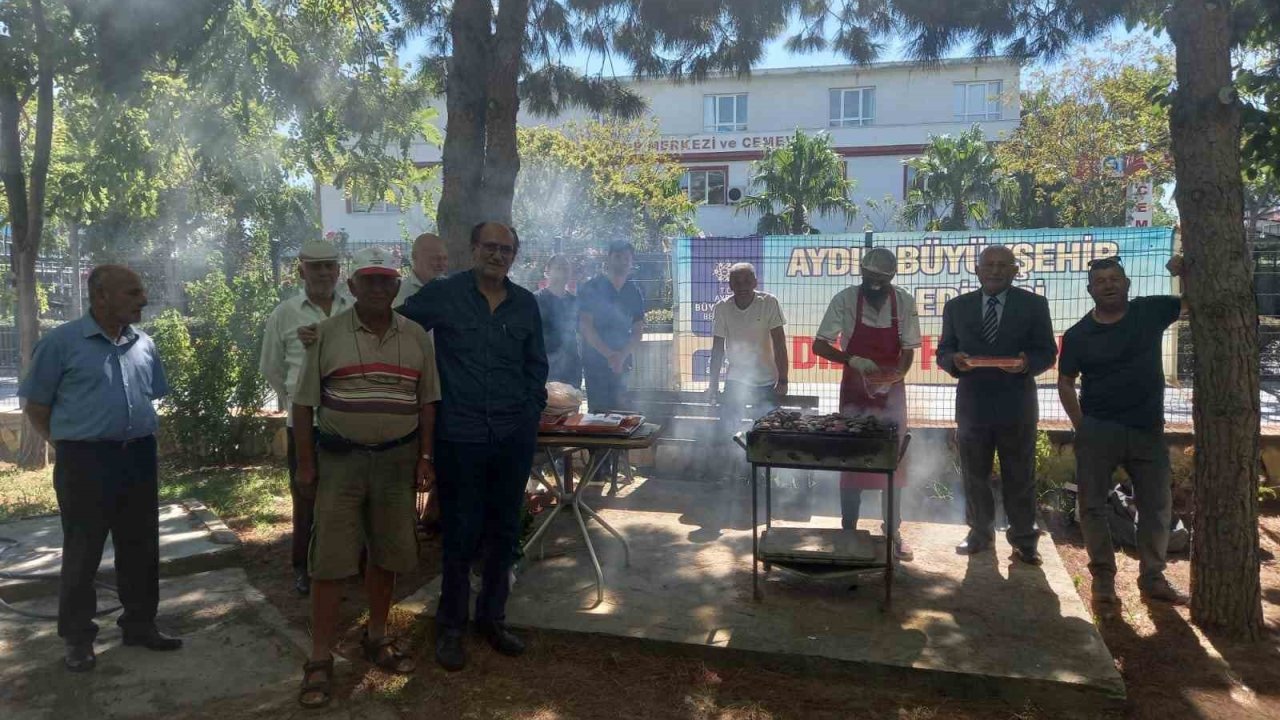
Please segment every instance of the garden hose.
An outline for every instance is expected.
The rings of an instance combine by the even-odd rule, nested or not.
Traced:
[[[0,579],[23,580],[56,580],[60,578],[60,573],[19,573],[0,570]],[[38,613],[16,608],[0,597],[0,609],[28,618],[42,620],[58,620],[57,614]],[[0,556],[19,545],[17,540],[6,537],[0,537]],[[93,584],[100,589],[118,595],[117,587],[103,581],[95,579]],[[111,614],[123,608],[120,604],[109,608],[95,612],[93,618]]]

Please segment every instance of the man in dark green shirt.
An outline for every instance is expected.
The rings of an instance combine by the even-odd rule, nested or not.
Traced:
[[[1107,518],[1112,472],[1121,465],[1131,476],[1138,513],[1137,543],[1140,560],[1139,588],[1144,598],[1185,605],[1187,597],[1164,578],[1171,514],[1170,462],[1163,435],[1164,375],[1161,354],[1162,336],[1185,310],[1183,300],[1172,295],[1128,299],[1130,284],[1118,257],[1096,260],[1089,265],[1088,291],[1096,307],[1065,333],[1059,363],[1059,396],[1076,432],[1074,444],[1081,509],[1081,524],[1093,577],[1092,596],[1095,603],[1110,604],[1118,602],[1114,587],[1115,559]],[[1182,276],[1183,264],[1178,255],[1167,264],[1171,274]],[[1083,376],[1082,393],[1076,395],[1076,378]]]

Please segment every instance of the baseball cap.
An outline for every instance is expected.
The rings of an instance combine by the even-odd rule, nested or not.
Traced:
[[[361,249],[352,256],[352,276],[364,274],[378,274],[399,277],[399,260],[392,255],[389,251],[382,247],[374,246]]]
[[[891,276],[897,273],[897,261],[895,253],[885,247],[875,247],[866,252],[861,258],[861,267],[876,272]]]
[[[332,243],[322,240],[312,240],[304,243],[301,248],[298,254],[298,259],[304,262],[309,261],[336,261],[339,257],[337,249]]]

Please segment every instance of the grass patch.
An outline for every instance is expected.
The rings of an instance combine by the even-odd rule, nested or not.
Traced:
[[[196,467],[175,463],[161,463],[159,494],[161,502],[193,498],[199,499],[225,520],[251,525],[257,528],[289,520],[288,470],[278,465]],[[35,471],[23,471],[12,465],[0,465],[0,522],[40,515],[58,513],[57,503],[52,481],[52,467]]]
[[[287,469],[278,465],[195,467],[164,464],[161,469],[160,499],[164,500],[199,499],[225,520],[248,524],[258,528],[289,520],[289,494]]]
[[[12,464],[0,464],[0,523],[27,517],[54,514],[58,512],[56,496],[52,481],[52,467],[41,470],[29,471],[23,470]]]

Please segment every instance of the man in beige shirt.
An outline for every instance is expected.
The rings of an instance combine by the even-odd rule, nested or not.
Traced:
[[[296,592],[304,596],[310,592],[310,580],[307,570],[307,556],[314,511],[314,495],[301,489],[296,482],[296,449],[292,432],[293,420],[291,401],[306,355],[306,348],[315,340],[315,325],[331,315],[350,308],[352,300],[344,294],[335,292],[340,273],[338,250],[328,242],[318,240],[305,243],[298,254],[298,274],[303,283],[304,292],[283,301],[272,312],[265,325],[260,360],[260,371],[287,410],[287,453],[292,504],[292,524],[293,532],[291,557]]]
[[[411,674],[415,663],[384,633],[396,576],[417,568],[417,541],[414,526],[414,492],[429,490],[434,482],[433,447],[436,403],[440,397],[433,343],[423,327],[391,311],[400,280],[396,260],[383,248],[373,247],[356,252],[349,284],[356,305],[320,324],[307,356],[294,399],[298,484],[316,487],[316,512],[309,562],[312,585],[313,646],[298,700],[305,707],[319,707],[330,700],[333,665],[331,650],[335,638],[343,580],[358,574],[361,547],[368,547],[365,585],[369,600],[369,620],[361,643],[367,660],[392,673]]]

